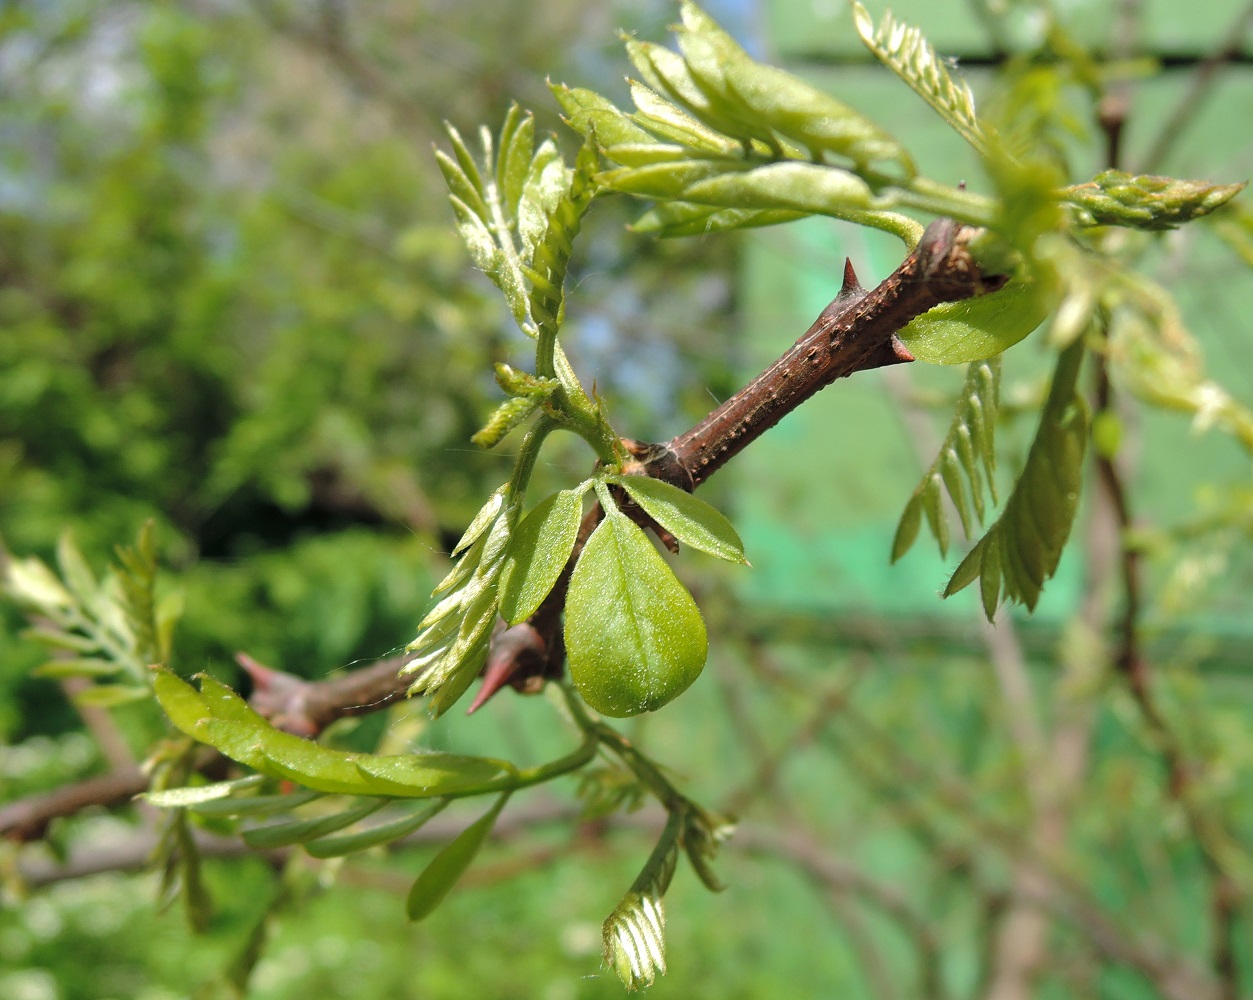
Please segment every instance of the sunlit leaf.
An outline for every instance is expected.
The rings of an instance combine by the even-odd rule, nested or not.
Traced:
[[[743,544],[730,521],[716,508],[687,492],[659,479],[642,476],[613,476],[608,480],[621,486],[642,509],[681,542],[694,548],[730,562],[747,563],[743,549]]]
[[[381,792],[405,796],[427,796],[461,793],[480,788],[504,776],[516,773],[516,769],[509,762],[499,759],[430,751],[403,755],[358,755],[354,762],[372,781],[372,786]]]
[[[201,723],[210,719],[212,714],[206,701],[192,687],[169,670],[158,670],[154,679],[154,693],[164,712],[177,729],[189,736],[197,737],[197,728]]]
[[[906,177],[915,173],[911,159],[900,144],[876,124],[829,95],[785,71],[753,60],[738,44],[696,5],[686,1],[682,6],[683,29],[676,35],[691,77],[705,96],[736,117],[736,121],[753,123],[757,135],[773,136],[801,144],[816,161],[826,152],[848,159],[860,170],[886,161],[897,166]]]
[[[631,226],[634,231],[653,234],[660,237],[679,237],[710,234],[718,232],[775,225],[803,218],[805,213],[785,210],[753,210],[726,208],[673,201],[659,204],[640,216]]]
[[[564,568],[574,546],[582,513],[582,491],[563,490],[544,499],[525,517],[514,534],[502,574],[501,597],[501,615],[511,625],[530,617],[551,590]]]
[[[682,693],[700,674],[708,652],[705,624],[692,598],[638,526],[614,508],[593,532],[574,570],[567,601],[565,635],[571,678],[582,697],[600,713],[620,717],[657,709]]]
[[[1210,213],[1224,205],[1247,186],[1247,182],[1223,185],[1210,182],[1149,175],[1135,176],[1119,170],[1105,170],[1086,183],[1066,188],[1060,193],[1064,200],[1075,207],[1082,222],[1088,225],[1115,225],[1153,231],[1168,230]]]
[[[917,317],[899,331],[898,336],[916,359],[933,364],[953,365],[992,358],[1025,338],[1042,323],[1056,303],[1058,295],[1051,283],[1042,279],[1037,281],[1011,281],[998,291],[955,302],[944,303]]]
[[[887,11],[877,30],[864,6],[854,0],[852,7],[855,27],[862,41],[877,58],[903,80],[937,112],[952,128],[982,154],[987,155],[990,149],[990,128],[977,117],[973,95],[968,84],[954,76],[917,28],[898,21]]]
[[[243,778],[201,785],[147,792],[142,797],[152,805],[164,808],[185,807],[227,798],[239,792],[251,789],[264,782],[265,778],[259,775],[251,775]]]

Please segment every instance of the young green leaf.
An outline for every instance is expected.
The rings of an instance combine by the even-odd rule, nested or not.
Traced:
[[[50,660],[31,671],[32,676],[54,679],[71,678],[96,678],[108,676],[118,673],[120,668],[116,662],[93,657]]]
[[[326,793],[309,790],[280,794],[273,794],[233,797],[209,800],[191,804],[187,807],[195,813],[210,817],[255,817],[285,813],[323,797]],[[264,781],[264,776],[251,776]]]
[[[292,820],[249,829],[242,832],[242,838],[249,847],[259,850],[270,850],[315,839],[338,831],[367,817],[387,804],[386,799],[367,799],[353,803],[349,808],[330,815],[298,820]]]
[[[747,564],[742,542],[730,521],[713,506],[681,489],[658,479],[642,476],[611,476],[608,480],[618,485],[651,517],[684,544],[730,562]]]
[[[632,991],[650,986],[658,974],[665,974],[665,913],[663,897],[671,882],[677,865],[678,849],[683,819],[679,812],[672,811],[658,843],[631,887],[602,925],[603,956],[605,963],[613,969],[625,987]]]
[[[167,669],[157,670],[154,680],[154,693],[164,712],[178,730],[194,738],[199,738],[198,729],[201,723],[209,720],[212,716],[209,705],[191,686]]]
[[[55,612],[73,608],[76,604],[75,599],[56,576],[42,561],[35,557],[8,559],[4,580],[4,590],[12,599],[25,606],[54,616]]]
[[[160,808],[181,808],[226,799],[238,792],[253,788],[265,781],[264,777],[259,775],[251,775],[243,778],[201,785],[147,792],[142,797],[151,804]]]
[[[700,675],[708,652],[705,624],[692,598],[638,526],[614,508],[606,516],[587,543],[573,573],[566,608],[565,637],[571,677],[580,694],[598,713],[622,718],[659,708],[683,692]]]
[[[946,436],[932,465],[923,476],[907,504],[899,522],[892,550],[892,562],[896,561],[908,551],[916,538],[924,511],[943,556],[947,551],[949,535],[942,502],[941,487],[948,493],[959,514],[965,536],[971,537],[973,524],[971,508],[981,525],[985,514],[984,480],[994,503],[996,499],[994,429],[999,400],[1000,360],[994,358],[970,365]]]
[[[1215,211],[1247,186],[1247,182],[1224,185],[1203,181],[1148,175],[1135,176],[1118,170],[1107,170],[1098,174],[1089,182],[1063,189],[1061,196],[1076,209],[1082,224],[1094,226],[1115,225],[1154,231],[1168,230]]]
[[[877,32],[868,13],[862,5],[854,0],[852,7],[855,27],[863,43],[881,62],[894,72],[920,96],[960,135],[982,154],[989,155],[990,129],[977,117],[973,95],[968,84],[954,77],[918,29],[895,20],[890,12],[885,13]]]
[[[983,360],[996,356],[1025,338],[1043,322],[1057,303],[1057,290],[1050,280],[1012,280],[996,292],[956,302],[944,303],[917,317],[898,332],[898,337],[916,359],[932,364],[951,365]]]
[[[756,62],[717,23],[692,2],[682,4],[683,28],[676,35],[691,77],[707,98],[733,113],[738,121],[750,123],[774,145],[779,137],[803,145],[815,162],[828,152],[851,161],[859,171],[886,160],[908,177],[915,175],[914,163],[899,142],[871,121],[829,95],[781,69]]]
[[[514,534],[502,573],[501,596],[501,615],[508,623],[515,624],[531,616],[552,589],[567,561],[574,546],[582,513],[582,490],[563,490],[544,499],[525,517]]]
[[[392,842],[417,830],[446,807],[451,799],[440,799],[426,806],[415,813],[400,816],[355,832],[326,836],[307,841],[303,845],[304,850],[313,857],[322,859],[342,856]]]
[[[534,397],[514,397],[501,402],[490,416],[484,426],[471,437],[471,442],[485,449],[492,448],[530,416],[540,404],[541,399]]]
[[[95,603],[99,586],[86,561],[67,530],[60,535],[56,549],[57,564],[62,577],[80,604],[90,608]]]
[[[654,137],[608,100],[588,89],[550,84],[550,89],[564,112],[569,125],[586,139],[592,139],[606,147],[625,144],[647,144],[655,142]]]
[[[407,914],[412,921],[422,920],[436,909],[467,869],[482,846],[509,796],[505,792],[485,815],[464,830],[433,859],[419,875],[410,890],[407,900]]]
[[[459,794],[478,789],[516,772],[515,766],[504,760],[431,751],[403,755],[358,755],[355,759],[356,766],[370,779],[378,794],[389,794],[408,797]]]
[[[1081,488],[1084,451],[1088,435],[1088,410],[1075,387],[1086,347],[1078,340],[1059,356],[1050,392],[1023,470],[999,518],[955,570],[942,596],[952,596],[979,576],[985,613],[992,620],[1003,588],[1005,598],[1034,609],[1045,581],[1054,574],[1072,525]]]
[[[784,210],[760,210],[728,209],[679,201],[660,203],[639,217],[630,227],[635,232],[650,233],[662,238],[668,238],[705,235],[717,232],[776,225],[804,217],[804,213]]]

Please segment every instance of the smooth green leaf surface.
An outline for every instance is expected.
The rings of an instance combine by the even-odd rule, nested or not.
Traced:
[[[586,545],[573,573],[566,609],[565,637],[571,677],[580,694],[595,710],[609,716],[624,717],[659,708],[683,692],[699,676],[707,655],[707,633],[696,604],[640,528],[615,509],[601,522]]]
[[[582,491],[563,490],[544,499],[525,517],[513,535],[502,576],[500,613],[508,623],[515,624],[531,616],[551,590],[565,565],[574,546],[582,513]]]
[[[742,542],[730,521],[716,508],[691,494],[659,479],[643,476],[611,476],[610,481],[620,485],[640,507],[681,542],[699,550],[730,562],[747,564]]]
[[[371,779],[373,786],[381,793],[412,797],[460,793],[483,786],[504,776],[516,773],[516,769],[509,762],[492,758],[468,756],[432,751],[403,755],[357,755],[355,762],[358,768]]]
[[[709,234],[725,231],[776,225],[804,217],[804,213],[782,210],[765,210],[729,209],[678,201],[659,204],[640,216],[631,226],[634,231],[669,238]]]
[[[944,303],[917,317],[899,332],[898,336],[917,360],[933,364],[952,365],[988,359],[1003,352],[1025,338],[1042,323],[1056,303],[1056,296],[1049,283],[1042,281],[1011,281],[1003,288],[990,294],[955,302]]]
[[[508,797],[508,793],[499,797],[489,812],[463,831],[434,858],[419,875],[409,892],[407,900],[407,914],[412,921],[422,920],[437,908],[471,863],[489,834]]]

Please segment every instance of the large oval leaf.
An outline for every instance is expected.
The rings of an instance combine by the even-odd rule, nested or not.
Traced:
[[[680,541],[691,547],[731,562],[747,563],[743,549],[743,544],[731,522],[713,506],[685,491],[664,481],[645,476],[614,476],[609,479],[623,488],[631,498],[651,517]]]
[[[566,611],[565,637],[571,678],[584,699],[597,711],[613,717],[626,717],[659,708],[679,695],[699,676],[707,655],[707,633],[696,604],[640,528],[616,509],[607,515],[588,541],[572,576]]]
[[[551,590],[565,565],[574,546],[582,513],[582,491],[563,490],[544,499],[523,520],[514,533],[502,575],[500,613],[509,624],[515,624],[531,616]]]

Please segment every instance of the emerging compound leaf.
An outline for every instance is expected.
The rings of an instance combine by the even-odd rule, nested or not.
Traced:
[[[706,97],[732,112],[738,121],[752,123],[759,134],[764,133],[769,141],[790,140],[805,147],[810,158],[819,162],[825,152],[850,160],[859,172],[884,161],[894,164],[907,178],[915,173],[913,163],[901,144],[871,121],[839,101],[781,69],[756,62],[717,23],[692,2],[682,4],[683,29],[676,35],[691,77]]]
[[[464,693],[484,663],[499,604],[499,581],[513,526],[518,514],[516,503],[505,504],[505,490],[498,490],[479,513],[457,547],[464,550],[459,563],[434,592],[447,594],[421,622],[418,636],[406,647],[413,656],[401,671],[418,675],[409,693],[428,693],[432,712],[440,715]]]
[[[144,664],[163,661],[168,651],[160,648],[155,591],[158,568],[152,522],[148,521],[141,529],[135,546],[118,546],[117,554],[120,565],[118,576],[121,593],[121,606],[129,631],[134,637],[135,656]]]
[[[707,655],[706,627],[694,601],[638,526],[613,507],[588,541],[572,576],[566,611],[565,637],[571,678],[584,699],[597,711],[617,718],[660,708],[684,691],[699,676]]]
[[[657,975],[665,973],[665,915],[663,897],[671,882],[677,865],[678,847],[683,820],[680,814],[672,812],[668,823],[647,862],[629,890],[604,922],[602,929],[604,962],[614,970],[625,987],[632,991],[652,985]]]
[[[1191,415],[1196,432],[1217,428],[1229,434],[1249,453],[1253,453],[1253,411],[1206,374],[1198,344],[1184,325],[1176,306],[1163,290],[1142,279],[1133,281],[1129,290],[1132,296],[1112,315],[1108,348],[1110,362],[1123,384],[1139,398],[1154,406]]]
[[[422,920],[436,909],[467,869],[485,841],[508,797],[506,792],[500,796],[488,812],[460,834],[433,859],[420,874],[411,888],[407,900],[407,914],[412,921]]]
[[[653,142],[653,136],[634,122],[611,102],[590,90],[579,88],[570,88],[563,85],[549,85],[552,92],[565,113],[568,124],[586,139],[593,139],[605,147],[646,144]]]
[[[972,511],[982,525],[984,514],[984,480],[994,503],[996,499],[994,427],[999,403],[1000,360],[995,358],[970,365],[948,432],[932,465],[923,476],[900,519],[892,549],[892,562],[902,557],[914,543],[920,526],[921,514],[925,512],[942,554],[946,554],[949,537],[941,497],[941,485],[949,495],[957,509],[967,538],[972,534]]]
[[[730,562],[747,564],[742,542],[730,521],[715,508],[684,490],[655,478],[643,476],[611,476],[610,481],[622,487],[633,500],[651,517],[680,541],[694,548]]]
[[[877,32],[868,13],[862,5],[854,0],[852,5],[855,27],[862,41],[874,55],[913,89],[959,134],[984,156],[989,155],[989,128],[977,118],[973,95],[968,84],[955,78],[918,29],[895,20],[889,12],[885,13]]]
[[[1075,389],[1085,347],[1078,341],[1060,355],[1053,379],[1052,387],[1024,467],[1000,517],[956,569],[943,594],[948,598],[979,576],[985,613],[992,620],[1001,594],[1034,610],[1044,582],[1054,574],[1073,522],[1081,486],[1083,458],[1088,434],[1088,407]]]
[[[530,617],[552,589],[565,566],[575,543],[582,512],[582,490],[563,490],[541,501],[523,520],[514,534],[502,575],[501,598],[501,615],[510,624],[515,624]]]
[[[506,400],[498,405],[482,428],[471,437],[472,442],[482,448],[489,449],[497,444],[514,429],[523,423],[539,405],[541,400],[537,398],[515,397]]]
[[[74,543],[70,534],[67,530],[59,537],[56,550],[57,564],[63,579],[80,604],[90,607],[96,602],[99,585],[82,554]]]

